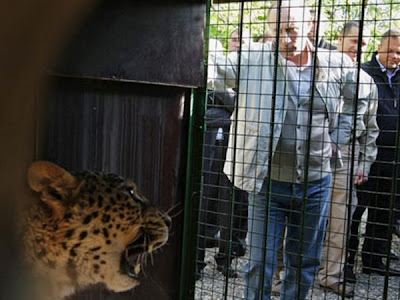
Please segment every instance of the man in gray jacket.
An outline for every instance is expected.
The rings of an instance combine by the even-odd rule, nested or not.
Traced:
[[[331,192],[331,158],[340,162],[340,146],[347,144],[352,134],[354,98],[358,97],[358,112],[366,111],[369,91],[363,90],[357,95],[357,72],[350,59],[343,58],[341,54],[314,48],[307,38],[311,26],[309,9],[302,0],[284,1],[279,9],[276,1],[269,13],[269,26],[279,34],[279,47],[272,42],[264,44],[255,43],[239,56],[237,61],[232,57],[217,59],[218,75],[214,83],[218,89],[234,88],[238,78],[238,105],[233,114],[229,142],[224,171],[235,186],[249,192],[249,262],[245,268],[245,299],[269,299],[273,274],[276,267],[276,254],[282,235],[282,230],[287,222],[287,232],[285,244],[285,275],[280,294],[287,299],[304,299],[319,267]],[[337,123],[340,97],[343,97],[343,111],[349,112]],[[362,123],[362,117],[356,121]],[[276,21],[280,19],[279,27]]]

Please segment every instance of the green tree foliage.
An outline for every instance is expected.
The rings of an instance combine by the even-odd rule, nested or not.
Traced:
[[[225,48],[227,48],[228,39],[232,31],[238,27],[248,29],[243,31],[243,39],[258,37],[268,30],[268,24],[266,17],[267,11],[271,4],[270,1],[256,1],[254,2],[220,4],[215,4],[211,6],[210,25],[210,37],[215,38],[221,41]]]
[[[326,18],[324,34],[325,38],[333,43],[336,42],[338,34],[346,22],[364,20],[364,36],[370,37],[370,41],[367,48],[365,59],[368,59],[377,48],[381,34],[390,28],[400,28],[400,0],[322,0],[321,10],[325,13]],[[243,33],[243,39],[255,39],[268,30],[267,11],[273,1],[247,1],[238,3],[216,4],[211,5],[210,24],[210,37],[220,40],[226,49],[230,34],[236,27],[244,28]],[[319,1],[313,0],[307,2],[310,7],[318,8]]]

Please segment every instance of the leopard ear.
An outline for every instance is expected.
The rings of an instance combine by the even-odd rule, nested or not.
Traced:
[[[80,185],[78,180],[72,175],[64,169],[53,163],[45,161],[39,161],[34,163],[29,167],[28,174],[28,183],[31,189],[37,192],[41,193],[41,200],[47,204],[52,211],[53,218],[59,218],[63,216],[72,197],[77,191]]]

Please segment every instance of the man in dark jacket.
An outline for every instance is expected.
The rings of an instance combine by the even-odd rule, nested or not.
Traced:
[[[200,224],[199,241],[197,255],[197,279],[201,279],[201,271],[205,266],[204,258],[205,254],[205,248],[218,246],[219,250],[215,257],[218,270],[228,277],[237,277],[237,274],[230,265],[233,258],[237,257],[244,256],[246,247],[247,221],[247,192],[234,188],[227,177],[223,172],[223,167],[225,160],[229,134],[230,124],[230,116],[234,109],[236,98],[236,93],[232,89],[221,92],[217,92],[209,90],[207,107],[205,119],[206,123],[206,128],[204,144],[203,185],[203,193],[200,217]],[[233,217],[232,214],[232,204],[233,206]],[[219,238],[216,237],[219,231]]]
[[[376,161],[371,168],[369,180],[360,186],[357,193],[358,207],[354,213],[349,247],[350,251],[348,262],[350,266],[354,263],[355,255],[358,244],[358,229],[361,216],[366,206],[368,209],[368,218],[365,237],[362,252],[363,273],[369,274],[374,273],[381,275],[400,276],[400,271],[389,269],[388,272],[382,258],[390,258],[386,261],[390,262],[391,235],[393,231],[393,224],[398,218],[399,195],[400,189],[399,179],[400,172],[398,156],[396,152],[400,143],[398,126],[400,109],[400,30],[391,29],[384,33],[377,52],[370,61],[362,64],[362,68],[374,79],[378,89],[378,103],[377,122],[381,132],[377,140],[378,152]]]

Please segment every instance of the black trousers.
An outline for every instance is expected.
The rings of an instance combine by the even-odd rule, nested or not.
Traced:
[[[391,169],[388,169],[387,172],[381,172],[381,176],[372,177],[365,183],[359,187],[357,192],[358,204],[356,209],[352,217],[351,232],[348,247],[348,263],[352,265],[355,261],[355,257],[359,243],[359,226],[361,222],[361,218],[366,209],[368,209],[368,214],[365,237],[362,249],[362,261],[364,266],[375,266],[382,263],[382,258],[385,258],[390,250],[390,245],[388,241],[391,241],[392,228],[388,227],[393,223],[393,219],[398,219],[399,204],[398,189],[396,195],[392,196],[393,188],[393,184],[397,184],[399,188],[398,179],[391,179]]]
[[[206,132],[204,157],[203,178],[203,191],[200,215],[200,223],[197,255],[198,263],[198,268],[201,269],[205,266],[204,260],[205,252],[205,248],[212,247],[218,247],[219,251],[215,258],[218,265],[229,264],[233,258],[237,257],[244,256],[246,248],[247,223],[248,205],[248,197],[247,192],[233,187],[227,176],[223,173],[223,166],[225,161],[228,138],[227,130],[225,132],[223,142],[215,139],[217,129]],[[216,238],[219,231],[219,239]]]

